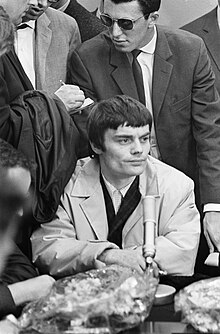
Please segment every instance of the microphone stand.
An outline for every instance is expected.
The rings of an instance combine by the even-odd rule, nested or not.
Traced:
[[[153,264],[153,260],[155,256],[156,252],[155,242],[156,234],[156,223],[157,225],[156,216],[156,196],[146,196],[142,198],[143,209],[143,213],[144,235],[144,240],[142,249],[143,253],[146,263],[146,274],[149,276],[154,276]],[[175,288],[168,285],[159,284],[156,292],[154,301],[154,305],[161,305],[168,304],[173,302],[174,295],[176,291]],[[164,270],[159,270],[159,275],[165,275],[167,274]]]
[[[154,196],[146,196],[142,198],[143,210],[143,219],[144,229],[143,256],[144,256],[146,263],[146,271],[150,274],[153,270],[153,260],[155,256],[156,250],[155,246],[156,224],[156,197]]]

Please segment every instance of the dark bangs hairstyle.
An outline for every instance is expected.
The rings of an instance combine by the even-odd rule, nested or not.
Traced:
[[[148,125],[151,131],[152,121],[152,117],[149,111],[143,104],[132,98],[125,95],[119,95],[97,103],[92,109],[89,115],[87,123],[87,130],[89,141],[94,144],[94,146],[103,150],[104,152],[104,137],[105,133],[108,129],[112,129],[116,130],[120,126],[142,127]],[[90,155],[94,155],[93,150]]]

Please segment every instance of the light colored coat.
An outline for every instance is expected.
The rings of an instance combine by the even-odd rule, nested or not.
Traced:
[[[53,275],[60,276],[69,275],[87,269],[93,268],[98,256],[107,248],[117,248],[117,246],[107,241],[108,231],[108,225],[102,188],[100,182],[100,170],[98,162],[90,159],[84,166],[77,168],[66,188],[61,204],[57,212],[57,218],[50,223],[42,224],[40,228],[34,232],[31,238],[32,242],[33,259],[41,272],[47,272]],[[171,167],[149,156],[146,170],[140,176],[140,191],[142,195],[157,195],[157,222],[156,255],[155,260],[159,266],[170,274],[181,275],[189,275],[193,274],[200,234],[200,218],[194,202],[194,182],[182,173]],[[143,246],[143,210],[141,201],[125,224],[122,233],[122,248],[129,248],[135,246]]]
[[[81,40],[78,26],[75,19],[64,13],[49,7],[38,19],[36,22],[35,54],[36,87],[37,89],[46,91],[53,94],[60,86],[60,80],[66,82],[67,62],[68,58],[73,50],[81,44]]]

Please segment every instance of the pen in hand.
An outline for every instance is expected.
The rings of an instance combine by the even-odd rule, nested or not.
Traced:
[[[63,80],[60,79],[59,82],[60,80],[61,85],[66,85],[64,81],[63,83]]]

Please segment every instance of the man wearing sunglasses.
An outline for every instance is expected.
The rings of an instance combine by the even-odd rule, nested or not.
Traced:
[[[195,180],[196,186],[196,198],[199,209],[204,213],[204,228],[211,240],[210,249],[216,248],[220,250],[220,212],[219,208],[220,198],[220,100],[216,89],[214,76],[204,43],[201,39],[187,32],[163,27],[156,24],[161,0],[105,0],[100,20],[108,27],[108,31],[84,43],[78,50],[73,53],[69,63],[68,82],[78,85],[84,92],[86,96],[96,100],[102,100],[118,94],[126,94],[145,103],[153,116],[153,123],[151,145],[151,155],[180,170]],[[137,60],[140,65],[143,83],[140,87],[144,88],[144,101],[140,97],[132,68],[134,57],[133,50],[140,50]],[[202,250],[200,263],[202,263],[208,253],[208,248],[205,243]],[[199,266],[198,270],[204,269]]]

